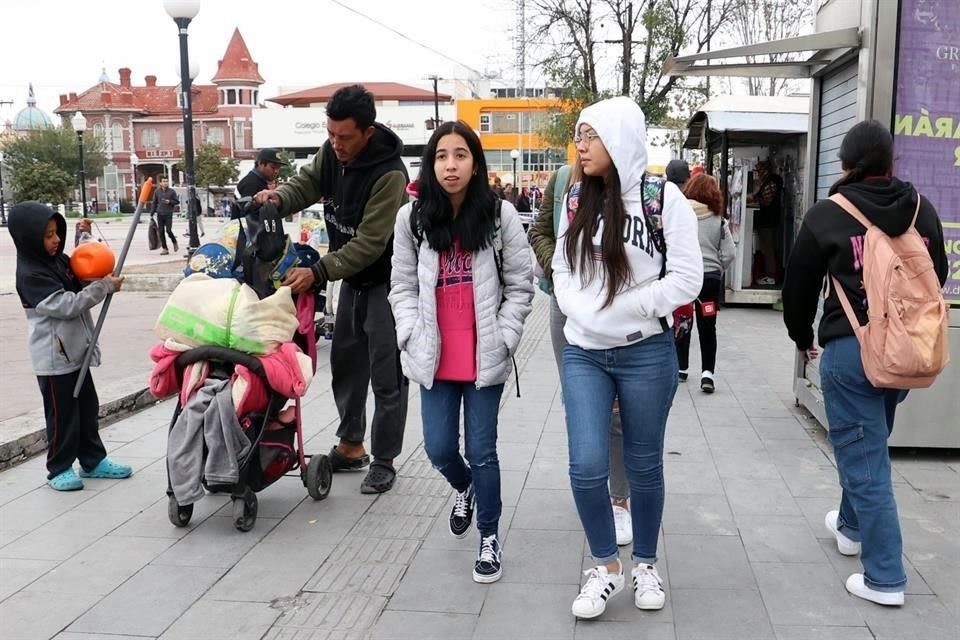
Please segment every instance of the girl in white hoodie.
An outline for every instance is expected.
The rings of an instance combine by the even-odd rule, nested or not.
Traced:
[[[607,600],[625,587],[607,484],[609,428],[614,398],[619,398],[627,476],[629,482],[633,517],[633,585],[638,609],[662,609],[666,599],[655,564],[664,499],[662,460],[665,423],[678,383],[676,352],[671,327],[673,309],[692,301],[702,288],[703,266],[694,211],[675,185],[646,177],[646,123],[641,109],[627,97],[619,97],[595,103],[582,112],[574,133],[584,177],[568,194],[567,215],[562,217],[553,264],[553,283],[558,305],[566,317],[562,376],[567,425],[571,484],[577,508],[595,563],[571,609],[578,618],[595,618],[604,612]]]

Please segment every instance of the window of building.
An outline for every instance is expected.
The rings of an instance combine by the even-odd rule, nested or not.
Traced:
[[[207,129],[206,136],[206,142],[209,143],[216,144],[222,147],[224,143],[224,132],[222,128],[218,127],[212,127]]]
[[[237,104],[237,91],[234,89],[227,89],[227,105],[233,105]]]
[[[124,149],[124,143],[123,128],[120,123],[114,123],[111,127],[111,148],[115,151]]]
[[[159,137],[158,130],[153,127],[148,127],[143,130],[141,134],[141,143],[143,148],[154,148],[159,147]]]
[[[93,125],[93,132],[94,136],[102,140],[104,139],[104,128],[102,124],[98,122]]]
[[[176,144],[178,148],[184,148],[184,131],[182,127],[177,130],[176,137]]]
[[[480,133],[489,133],[492,131],[491,118],[491,114],[487,113],[480,113]]]
[[[253,101],[252,103],[255,107],[258,103],[259,91],[254,89],[253,94]]]
[[[244,127],[244,123],[242,122],[234,122],[233,126],[234,138],[234,149],[242,149],[246,148],[245,144]]]

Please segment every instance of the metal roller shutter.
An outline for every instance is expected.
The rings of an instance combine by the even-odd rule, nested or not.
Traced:
[[[857,63],[853,62],[824,77],[822,82],[817,167],[816,200],[828,197],[829,188],[842,174],[841,164],[837,155],[844,136],[857,121],[857,96],[858,70]]]

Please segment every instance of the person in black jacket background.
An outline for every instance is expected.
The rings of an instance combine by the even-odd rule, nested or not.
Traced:
[[[269,189],[269,184],[276,182],[282,167],[285,163],[279,156],[276,149],[266,148],[260,150],[255,161],[255,167],[238,183],[237,188],[240,197],[252,197],[261,191]]]
[[[893,427],[896,405],[906,397],[906,391],[875,388],[865,376],[861,360],[860,345],[831,285],[823,304],[823,314],[819,327],[819,343],[825,349],[819,371],[829,429],[829,439],[834,448],[842,492],[839,509],[826,514],[825,525],[836,539],[840,554],[861,556],[864,572],[851,575],[845,584],[849,593],[878,604],[903,605],[906,580],[902,559],[902,538],[893,490],[887,441]],[[818,201],[805,215],[790,258],[783,287],[784,320],[790,336],[807,362],[817,356],[812,326],[825,276],[834,276],[845,291],[861,324],[867,323],[866,298],[862,277],[865,228],[830,199]],[[844,138],[839,153],[844,175],[831,189],[829,194],[841,193],[857,207],[867,219],[893,238],[909,230],[920,199],[915,227],[926,243],[941,285],[945,282],[948,268],[942,226],[934,206],[911,185],[893,176],[893,139],[888,129],[877,120],[857,123]]]

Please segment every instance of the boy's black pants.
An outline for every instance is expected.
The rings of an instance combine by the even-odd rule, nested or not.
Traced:
[[[79,375],[79,371],[68,374],[37,377],[43,398],[46,420],[48,480],[70,468],[75,460],[79,460],[81,467],[89,472],[106,457],[106,451],[99,434],[99,400],[90,371],[86,376],[78,398],[73,398],[73,390]]]

